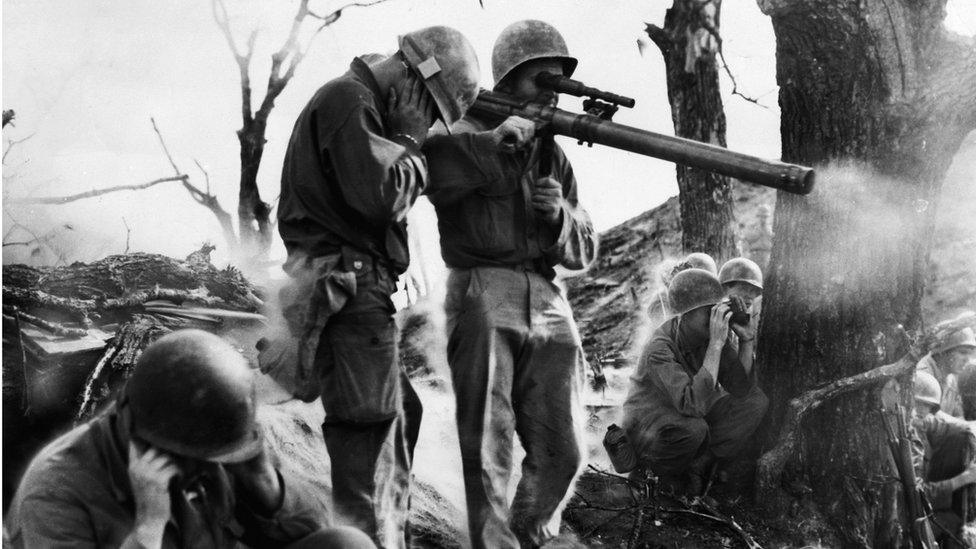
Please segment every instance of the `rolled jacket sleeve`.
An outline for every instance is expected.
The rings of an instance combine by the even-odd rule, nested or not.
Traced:
[[[554,158],[559,180],[562,184],[564,197],[562,205],[561,224],[555,243],[543,252],[546,258],[551,264],[558,264],[568,269],[579,270],[589,267],[597,257],[598,238],[589,215],[579,204],[578,197],[577,184],[572,167],[561,148],[554,147]]]
[[[327,135],[319,135],[320,143],[326,144],[322,154],[328,155],[343,195],[348,205],[377,227],[384,227],[390,223],[403,220],[418,196],[424,191],[427,177],[427,168],[423,156],[410,140],[400,137],[398,141],[385,137],[383,126],[379,113],[371,105],[359,104],[354,107],[345,120],[337,129],[329,129]],[[330,128],[325,119],[318,128]]]

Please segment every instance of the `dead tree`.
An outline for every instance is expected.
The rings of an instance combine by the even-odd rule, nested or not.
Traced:
[[[258,175],[266,141],[267,122],[277,98],[287,86],[317,35],[340,18],[344,9],[351,7],[364,7],[386,1],[382,0],[349,3],[327,14],[321,14],[309,8],[309,0],[300,0],[289,33],[281,47],[271,55],[271,68],[265,93],[256,112],[253,107],[250,73],[258,29],[251,30],[242,48],[235,39],[224,0],[211,0],[214,18],[224,35],[238,66],[240,75],[242,127],[237,131],[240,147],[240,169],[238,214],[239,256],[246,258],[263,257],[271,246],[273,226],[270,218],[272,207],[261,198],[258,182]],[[311,36],[303,44],[300,36],[305,26],[313,26]]]
[[[776,234],[769,271],[759,349],[760,380],[771,400],[765,447],[775,447],[792,399],[809,390],[895,362],[907,349],[905,334],[917,333],[922,323],[920,307],[936,199],[946,170],[965,136],[976,127],[976,49],[972,40],[949,34],[942,25],[945,0],[866,0],[854,3],[837,0],[759,0],[760,9],[771,17],[776,37],[783,159],[821,168],[817,189],[807,197],[778,193],[774,230]],[[760,491],[767,494],[785,484],[802,483],[810,488],[813,501],[843,547],[896,547],[902,543],[900,490],[888,461],[876,390],[854,390],[807,414],[800,427],[803,436],[787,467],[792,478],[769,478]],[[766,498],[772,505],[781,505],[779,498]]]
[[[719,21],[721,0],[674,0],[672,7],[666,11],[664,28],[648,23],[645,31],[661,51],[665,62],[667,86],[675,135],[726,147],[726,120],[719,86],[718,57],[720,52]],[[730,177],[678,164],[677,168],[683,249],[687,252],[699,251],[708,253],[720,261],[736,255],[736,242],[733,230],[732,185]]]

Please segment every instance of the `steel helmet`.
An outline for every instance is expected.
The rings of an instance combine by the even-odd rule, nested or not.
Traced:
[[[199,330],[180,330],[167,335],[147,347],[139,358],[124,390],[122,403],[130,409],[133,436],[173,454],[207,461],[228,463],[244,461],[261,452],[263,442],[255,416],[256,406],[252,373],[244,357],[218,336]]]
[[[673,313],[680,315],[700,307],[713,305],[718,303],[724,299],[724,289],[715,274],[703,269],[692,268],[677,273],[671,281],[668,288],[670,305]]]
[[[542,21],[536,20],[523,20],[511,24],[501,32],[494,45],[492,55],[492,70],[494,81],[496,86],[519,65],[533,59],[552,58],[561,60],[564,68],[564,76],[572,76],[579,61],[570,55],[564,39],[554,27]]]
[[[946,335],[939,340],[931,351],[933,355],[951,350],[958,347],[967,347],[976,348],[976,335],[971,327],[965,327],[964,328],[951,332]]]
[[[683,261],[692,267],[706,270],[714,274],[717,274],[717,266],[715,260],[708,254],[700,252],[689,253]]]
[[[399,48],[407,62],[421,79],[435,101],[441,119],[449,129],[451,125],[461,118],[476,99],[479,91],[478,83],[480,70],[476,54],[473,47],[463,34],[452,28],[444,26],[431,26],[408,33],[399,38]]]
[[[930,373],[923,371],[916,371],[914,375],[914,396],[915,400],[927,403],[939,409],[941,403],[941,386],[935,377]]]
[[[718,274],[719,279],[722,284],[726,284],[734,282],[745,282],[763,290],[763,277],[761,269],[756,263],[749,259],[742,257],[731,259],[724,264]]]

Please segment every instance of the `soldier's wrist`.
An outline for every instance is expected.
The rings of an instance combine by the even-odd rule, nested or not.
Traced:
[[[148,547],[157,547],[161,546],[166,524],[168,521],[168,517],[137,517],[134,532],[134,536],[141,546]]]

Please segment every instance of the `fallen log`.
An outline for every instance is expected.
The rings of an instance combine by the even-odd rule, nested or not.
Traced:
[[[122,325],[105,350],[86,380],[80,396],[80,403],[74,422],[79,423],[91,418],[105,403],[111,399],[131,373],[136,361],[145,347],[172,330],[150,315],[138,315],[133,320]]]
[[[3,266],[5,294],[8,289],[31,290],[62,298],[108,303],[110,307],[120,307],[131,301],[165,298],[195,299],[198,303],[207,304],[207,300],[220,300],[222,307],[254,312],[262,305],[262,300],[257,296],[255,287],[234,267],[218,269],[207,261],[205,255],[196,252],[186,261],[155,254],[139,253],[115,255],[90,263],[78,263],[56,268],[33,268],[20,265]],[[154,291],[156,297],[142,298],[143,292],[152,295]]]

